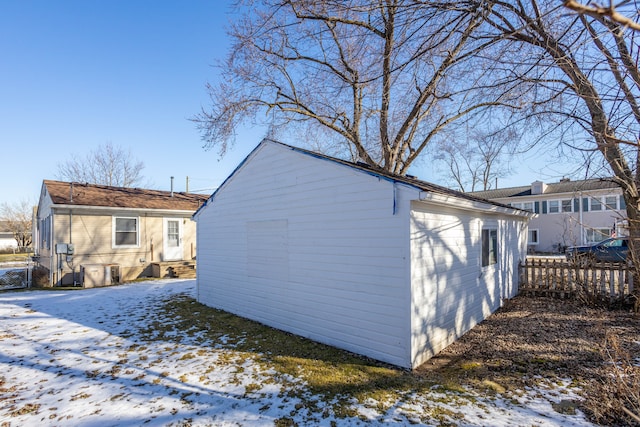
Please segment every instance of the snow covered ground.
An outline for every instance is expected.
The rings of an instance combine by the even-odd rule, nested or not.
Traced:
[[[287,388],[306,386],[300,379],[283,376],[248,357],[235,357],[232,350],[222,342],[212,342],[202,336],[176,333],[173,339],[165,334],[161,339],[149,340],[149,329],[155,324],[169,324],[173,321],[160,309],[167,299],[195,295],[195,281],[171,279],[123,285],[115,287],[68,291],[52,290],[35,290],[0,293],[0,426],[25,426],[222,426],[319,425],[328,426],[439,425],[441,420],[426,424],[421,414],[436,407],[454,416],[447,420],[451,425],[468,426],[582,426],[591,425],[579,411],[572,415],[563,415],[554,410],[561,402],[579,398],[574,391],[562,384],[525,391],[505,398],[475,394],[470,398],[438,387],[427,393],[414,393],[391,405],[382,413],[376,401],[353,402],[354,416],[343,418],[334,413],[331,403],[319,398],[313,414],[298,399],[285,392]]]

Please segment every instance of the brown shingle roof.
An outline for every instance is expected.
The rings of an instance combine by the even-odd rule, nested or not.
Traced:
[[[75,183],[47,180],[42,181],[55,205],[66,205],[144,209],[180,210],[189,211],[195,211],[208,199],[209,195],[175,192],[163,191],[133,188],[116,187],[82,183]]]

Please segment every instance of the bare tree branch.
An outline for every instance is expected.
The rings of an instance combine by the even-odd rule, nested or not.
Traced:
[[[298,128],[305,128],[307,136],[318,134],[313,128],[328,129],[326,145],[315,141],[295,141],[321,149],[325,145],[335,154],[336,147],[343,146],[343,157],[352,157],[355,152],[358,159],[386,171],[404,174],[425,148],[448,126],[479,110],[494,106],[514,106],[518,97],[511,91],[501,92],[478,61],[486,62],[477,54],[497,41],[478,34],[489,3],[480,5],[414,0],[349,1],[263,0],[252,2],[252,11],[236,22],[229,32],[234,42],[227,60],[220,67],[223,82],[218,86],[208,86],[212,105],[193,118],[202,135],[205,149],[217,148],[221,156],[233,145],[235,130],[247,121],[263,122],[271,128],[292,133]]]
[[[4,221],[13,235],[19,249],[23,250],[32,246],[32,223],[34,204],[25,199],[13,204],[3,203],[0,209],[0,220]]]
[[[630,2],[628,1],[623,1],[617,6],[610,0],[608,6],[599,5],[595,3],[587,4],[583,4],[575,0],[564,0],[564,6],[578,13],[578,14],[587,15],[597,19],[608,18],[612,21],[634,30],[640,30],[640,24],[632,19],[617,11],[617,8]]]
[[[80,158],[74,157],[58,164],[57,178],[63,180],[121,187],[134,187],[141,184],[144,178],[141,173],[144,168],[143,162],[135,160],[131,155],[130,151],[126,151],[122,148],[108,143],[91,152],[84,158]]]

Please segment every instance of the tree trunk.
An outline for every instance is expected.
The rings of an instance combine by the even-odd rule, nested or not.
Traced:
[[[640,312],[640,197],[637,192],[633,195],[631,191],[625,190],[623,193],[626,205],[629,235],[629,254],[628,256],[632,263],[633,267],[633,278],[634,288],[632,296],[634,305],[634,312]]]

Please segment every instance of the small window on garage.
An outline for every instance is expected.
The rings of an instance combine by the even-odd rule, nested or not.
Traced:
[[[482,229],[482,267],[486,267],[497,263],[497,229]]]
[[[137,217],[113,217],[113,247],[137,247],[139,244],[138,235],[139,237],[139,222]]]
[[[531,245],[536,245],[539,243],[538,236],[538,229],[529,229],[528,232],[528,244]]]

